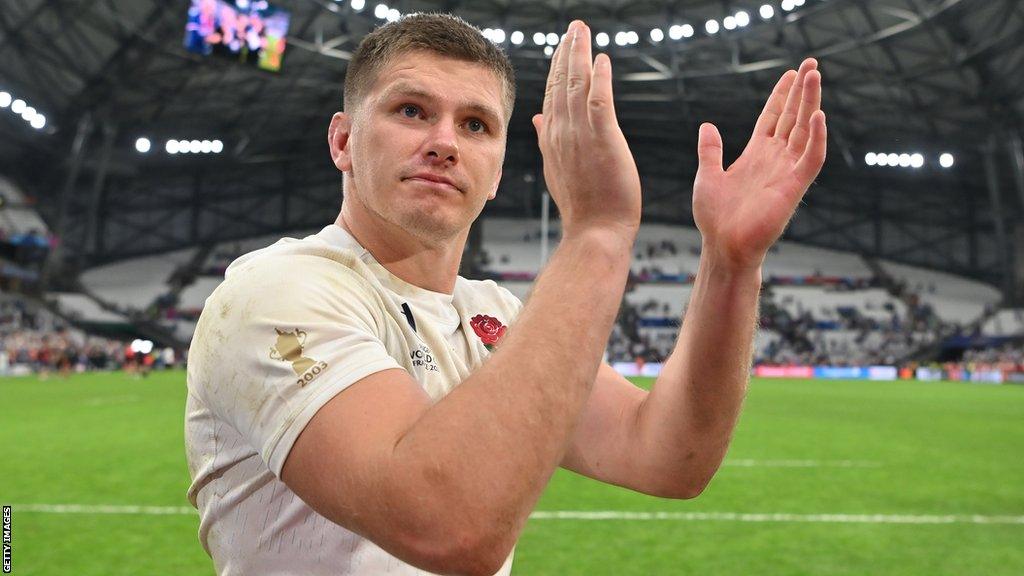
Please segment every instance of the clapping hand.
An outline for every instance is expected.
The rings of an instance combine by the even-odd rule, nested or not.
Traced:
[[[705,254],[727,265],[742,268],[760,267],[769,248],[781,235],[806,191],[821,169],[825,158],[827,137],[825,115],[821,110],[821,79],[815,59],[806,59],[797,71],[787,71],[778,82],[757,122],[752,136],[740,157],[728,169],[723,169],[723,145],[721,136],[713,124],[705,124],[700,127],[698,148],[699,166],[693,189],[693,211],[695,222],[702,234]]]
[[[582,22],[574,20],[553,56],[543,104],[543,113],[532,117],[543,158],[546,184],[560,212],[564,235],[570,235],[587,230],[611,231],[632,243],[639,225],[641,208],[640,181],[635,163],[616,118],[613,101],[611,64],[607,55],[601,54],[592,60],[589,28]]]

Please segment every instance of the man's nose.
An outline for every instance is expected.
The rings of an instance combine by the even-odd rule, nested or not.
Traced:
[[[459,149],[456,128],[452,123],[443,120],[434,124],[428,136],[428,140],[426,144],[426,155],[431,163],[446,164],[454,164],[458,162],[459,156]]]

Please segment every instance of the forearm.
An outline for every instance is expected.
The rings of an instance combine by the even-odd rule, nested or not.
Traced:
[[[564,240],[535,284],[529,301],[491,358],[451,393],[426,412],[395,448],[395,460],[400,462],[439,498],[434,501],[462,506],[468,519],[505,525],[498,530],[516,535],[563,455],[596,374],[610,330],[620,304],[628,272],[631,238],[592,235]],[[587,317],[587,330],[580,330],[576,319]]]
[[[644,461],[652,474],[692,494],[702,490],[722,461],[738,418],[748,382],[761,279],[760,267],[738,267],[726,264],[705,247],[680,333],[674,349],[650,393],[641,407],[638,422]]]

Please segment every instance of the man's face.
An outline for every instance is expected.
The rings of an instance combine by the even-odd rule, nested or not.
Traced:
[[[336,163],[348,176],[345,191],[377,218],[430,242],[447,241],[467,229],[489,199],[493,199],[500,179],[506,139],[506,112],[502,102],[503,84],[498,75],[482,65],[447,58],[427,52],[411,52],[396,56],[391,64],[382,69],[355,111],[348,115],[349,133],[347,141],[336,149],[335,125],[344,114],[337,115],[332,126],[332,151]]]

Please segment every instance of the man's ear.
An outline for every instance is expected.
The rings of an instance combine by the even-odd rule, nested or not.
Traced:
[[[352,166],[349,145],[349,138],[351,131],[351,116],[343,112],[337,112],[333,116],[330,124],[328,138],[331,156],[333,162],[338,169],[343,172],[349,172]]]
[[[499,170],[492,190],[488,197],[488,200],[493,200],[496,198],[498,187],[499,187],[503,171],[503,167],[499,167]]]

